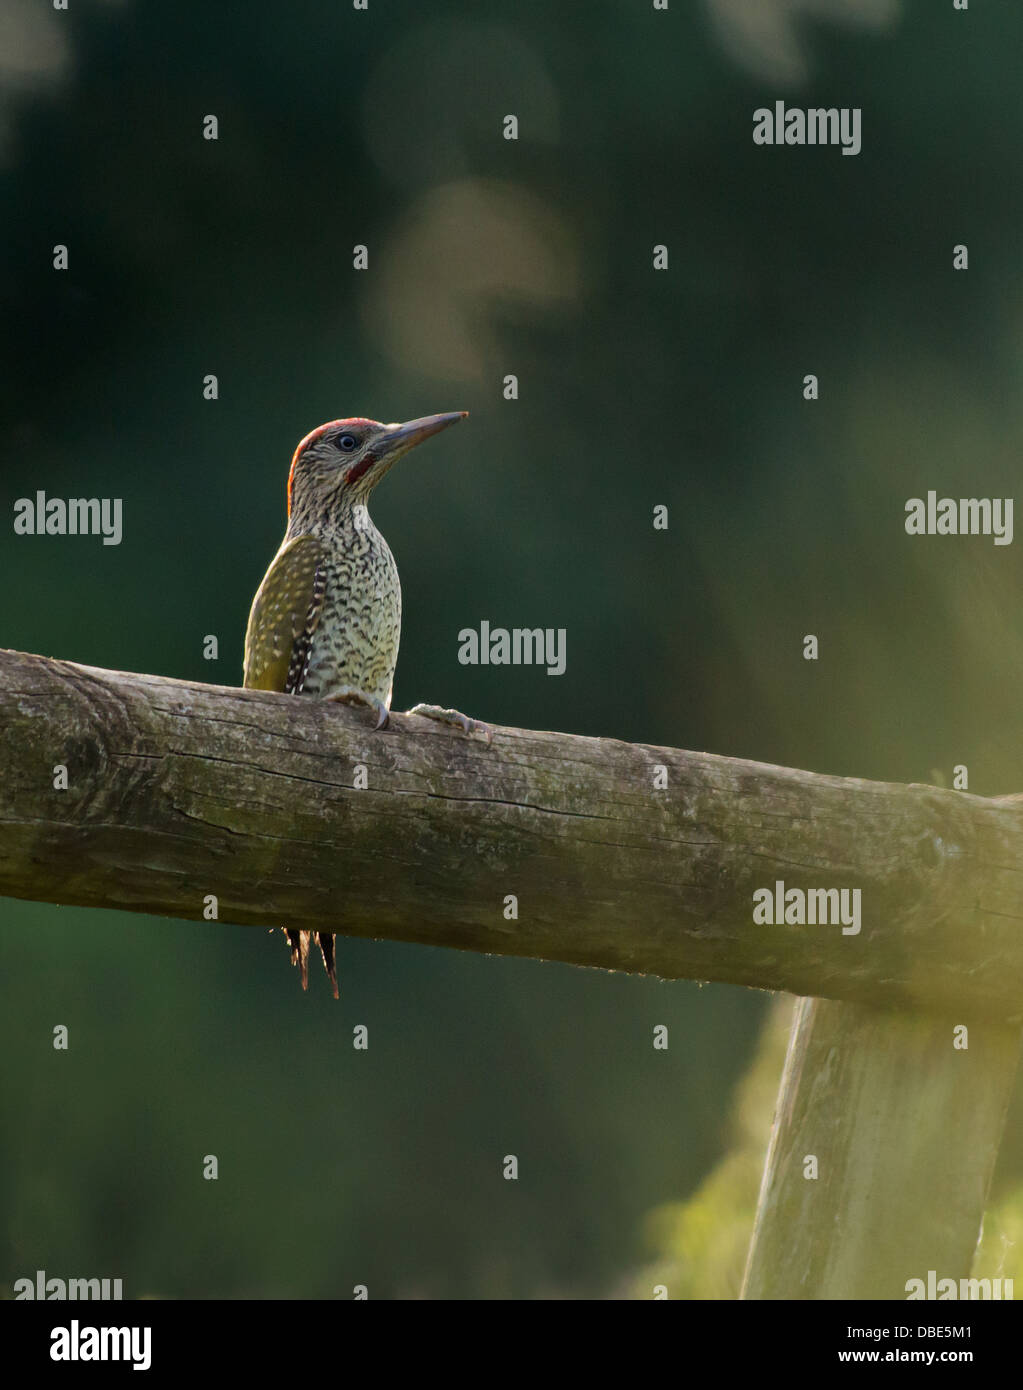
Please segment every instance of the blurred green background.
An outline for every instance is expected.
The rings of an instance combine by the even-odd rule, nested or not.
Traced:
[[[1013,496],[1023,427],[1019,56],[1023,9],[874,0],[635,3],[385,3],[208,4],[77,3],[65,14],[25,0],[4,0],[0,95],[2,481],[6,507],[30,495],[123,497],[124,541],[1,535],[0,644],[95,665],[238,685],[247,606],[283,532],[286,471],[296,440],[321,421],[349,413],[390,420],[468,408],[470,422],[391,472],[372,509],[400,564],[406,609],[394,707],[435,700],[490,721],[693,748],[842,775],[948,784],[958,763],[981,795],[1023,790],[1021,547],[904,535],[908,496]],[[783,1004],[744,1089],[768,1001],[761,994],[383,943],[340,941],[341,1005],[318,972],[303,998],[279,934],[3,900],[0,906],[0,1297],[21,1274],[122,1277],[127,1297],[348,1297],[363,1282],[373,1297],[642,1296],[662,1277],[675,1297],[735,1296],[789,1013]],[[753,146],[752,110],[775,102],[863,107],[863,153]],[[458,665],[456,632],[486,617],[493,625],[567,628],[568,672]],[[1020,1100],[1015,1101],[999,1170],[993,1229],[1022,1231]],[[52,271],[53,244],[69,245],[70,271]],[[503,1154],[519,1155],[520,1181],[501,1179]],[[369,1052],[352,1051],[352,1026],[369,1026]],[[951,270],[956,242],[969,245],[969,272]],[[820,636],[820,661],[802,660],[805,633]],[[803,401],[805,373],[820,376],[820,401]],[[670,270],[652,270],[653,244],[669,246]],[[354,244],[369,245],[369,271],[352,271]],[[670,1026],[668,1053],[651,1048],[655,1024]],[[56,1023],[70,1028],[70,1051],[51,1048]],[[206,1153],[219,1156],[220,1180],[202,1181]],[[519,141],[501,138],[505,114],[519,116]],[[219,400],[202,399],[204,374],[218,374]],[[519,376],[520,400],[502,399],[505,374]],[[221,123],[216,144],[201,138],[206,113]],[[208,633],[219,635],[220,660],[202,660]],[[651,526],[656,504],[670,507],[666,533]]]

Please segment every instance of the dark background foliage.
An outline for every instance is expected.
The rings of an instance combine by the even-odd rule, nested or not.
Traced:
[[[1019,8],[919,3],[775,4],[526,3],[250,4],[76,3],[67,14],[5,0],[8,59],[0,71],[2,213],[0,439],[5,507],[24,495],[123,497],[125,539],[0,537],[0,642],[98,666],[238,684],[247,606],[283,531],[286,467],[297,439],[320,421],[352,413],[390,420],[466,408],[471,420],[400,464],[375,496],[374,515],[398,558],[406,604],[394,705],[436,700],[498,722],[715,751],[842,775],[947,783],[962,762],[979,794],[1023,789],[1019,545],[905,536],[904,501],[927,492],[1012,497],[1018,472],[1021,362]],[[644,1215],[692,1194],[727,1148],[733,1090],[752,1052],[764,1000],[754,993],[408,947],[342,940],[340,1006],[318,976],[303,998],[280,939],[248,929],[3,901],[0,911],[2,1285],[29,1272],[123,1277],[127,1296],[339,1296],[487,1296],[606,1293],[649,1256]],[[753,146],[752,112],[775,101],[863,107],[863,153]],[[481,621],[568,629],[568,672],[458,665],[456,632]],[[1021,1158],[1014,1111],[1000,1181],[1009,1182]],[[520,1156],[520,1181],[501,1180],[503,1154]],[[952,272],[954,243],[969,244],[969,272]],[[70,271],[52,271],[53,244],[69,245]],[[803,634],[820,636],[820,661],[802,660]],[[803,401],[804,373],[820,376],[821,400]],[[650,1048],[657,1023],[671,1027],[668,1053]],[[352,270],[353,244],[369,245],[369,271]],[[70,1027],[70,1051],[53,1052],[54,1024]],[[202,400],[205,373],[219,375],[220,400]],[[201,139],[204,114],[219,116],[219,141]],[[370,1027],[368,1054],[350,1046],[357,1023]],[[202,1181],[206,1153],[219,1155],[220,1180]],[[503,400],[504,374],[518,374],[521,399]],[[220,660],[202,660],[204,635],[219,636]],[[664,242],[671,269],[652,270],[652,246]],[[670,507],[669,531],[653,531],[654,505]],[[501,138],[506,113],[519,116],[520,140]]]

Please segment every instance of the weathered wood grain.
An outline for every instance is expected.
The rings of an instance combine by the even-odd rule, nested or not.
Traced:
[[[935,789],[830,777],[707,754],[560,734],[498,728],[491,746],[424,720],[396,715],[387,731],[373,732],[371,713],[294,697],[107,671],[7,651],[0,654],[0,894],[68,904],[97,905],[201,920],[205,894],[217,895],[221,922],[314,928],[681,978],[724,981],[793,993],[1023,1018],[1023,810],[1018,803]],[[857,937],[832,926],[755,926],[751,894],[780,879],[788,887],[861,888],[864,926]],[[68,766],[69,790],[53,790],[53,768]],[[504,899],[518,896],[519,920],[505,919]],[[668,788],[654,790],[656,766],[667,767]],[[359,764],[366,768],[367,789],[354,789]]]
[[[984,1021],[970,1027],[954,1047],[954,1019],[873,1009],[849,1003],[803,999],[797,1010],[777,1107],[742,1297],[753,1299],[907,1299],[912,1280],[965,1279],[970,1273],[1020,1052],[1020,1028]],[[810,1157],[817,1163],[815,1177],[806,1170]]]

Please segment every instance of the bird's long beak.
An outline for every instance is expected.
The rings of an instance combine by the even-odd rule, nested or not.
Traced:
[[[426,416],[405,423],[388,425],[385,432],[374,441],[373,452],[381,459],[395,451],[403,453],[433,435],[468,416],[467,410]]]
[[[395,462],[411,449],[431,436],[466,417],[469,412],[462,411],[432,415],[399,424],[389,424],[374,440],[370,449],[348,473],[349,485],[359,483],[368,491],[376,485]]]

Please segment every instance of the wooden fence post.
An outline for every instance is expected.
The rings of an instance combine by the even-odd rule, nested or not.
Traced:
[[[1021,1033],[1017,1025],[872,1009],[860,1004],[804,998],[797,1009],[780,1088],[742,1296],[759,1299],[907,1299],[907,1280],[934,1277],[959,1280],[969,1275],[1020,1049]],[[966,1026],[966,1048],[954,1046],[959,1026]]]
[[[491,745],[400,714],[379,734],[363,713],[308,699],[107,671],[11,652],[0,652],[0,894],[202,920],[207,894],[217,897],[219,922],[301,927],[785,991],[803,996],[786,1063],[743,1292],[749,1298],[905,1298],[908,1279],[967,1277],[997,1152],[1023,1028],[1023,800],[825,776],[702,753],[546,732],[498,728]],[[864,897],[854,925],[776,910],[758,921],[753,907],[763,896],[780,905],[793,887],[797,898],[848,890]],[[509,893],[528,906],[515,917],[502,911]],[[968,1047],[956,1046],[956,1026],[966,1026]]]

